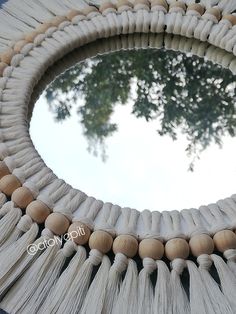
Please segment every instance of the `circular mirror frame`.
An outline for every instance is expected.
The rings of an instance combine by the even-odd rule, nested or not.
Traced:
[[[208,42],[216,47],[207,49],[207,54],[210,58],[235,72],[236,68],[236,63],[233,55],[236,55],[236,17],[224,8],[215,6],[206,8],[199,4],[187,4],[182,1],[175,1],[155,0],[150,2],[146,0],[136,0],[133,4],[125,0],[119,1],[116,6],[110,2],[103,3],[99,8],[93,5],[80,4],[76,1],[42,1],[42,11],[33,13],[35,28],[28,32],[21,31],[22,35],[17,38],[9,38],[7,49],[1,53],[0,74],[0,104],[1,108],[0,125],[0,135],[1,139],[0,152],[1,163],[0,174],[1,205],[10,197],[15,205],[23,209],[36,200],[54,212],[65,217],[70,221],[79,221],[83,223],[92,231],[102,230],[113,237],[120,235],[132,236],[137,239],[153,238],[166,242],[175,238],[182,238],[188,240],[195,235],[206,234],[212,236],[226,229],[232,230],[236,229],[236,195],[207,206],[201,206],[199,210],[195,209],[165,212],[150,211],[146,210],[141,213],[134,209],[126,208],[121,209],[118,205],[98,201],[73,188],[59,179],[52,172],[45,164],[34,147],[29,135],[28,114],[28,107],[34,88],[49,67],[74,49],[95,41],[116,36],[137,33],[136,47],[146,46],[142,41],[142,33],[149,34],[149,47],[156,39],[155,34],[169,34],[167,41],[172,49],[183,51],[190,51],[190,46],[182,36],[202,41],[195,46],[195,53],[201,56],[205,55],[204,50]],[[54,230],[49,218],[45,226],[58,235],[58,230]],[[20,25],[24,23],[24,15],[17,17]],[[171,34],[180,36],[178,40],[172,40]],[[26,211],[34,221],[39,222],[33,215]],[[132,47],[132,43],[127,40],[124,45]],[[43,187],[42,191],[38,185],[39,180]],[[29,17],[26,9],[25,17]],[[43,182],[44,177],[47,183]]]

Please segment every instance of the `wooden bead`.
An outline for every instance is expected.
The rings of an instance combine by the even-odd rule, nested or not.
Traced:
[[[196,11],[201,15],[203,15],[205,10],[203,6],[201,4],[197,3],[192,3],[194,4],[190,4],[187,9],[187,11],[191,10]]]
[[[87,243],[90,237],[91,233],[90,229],[84,224],[79,222],[75,222],[71,224],[68,230],[68,233],[72,240],[78,245],[83,245]]]
[[[229,249],[236,249],[236,235],[233,231],[229,230],[223,230],[216,233],[213,238],[215,245],[218,251],[219,251],[222,253]]]
[[[159,260],[163,257],[164,253],[164,246],[162,242],[156,239],[143,239],[139,244],[139,256],[143,259],[147,257],[151,258],[155,260]]]
[[[2,53],[1,53],[0,57],[1,61],[2,62],[6,64],[10,65],[12,59],[15,54],[14,50],[11,48],[8,49]]]
[[[138,250],[138,241],[133,236],[127,235],[120,235],[114,240],[113,245],[113,251],[115,254],[119,253],[123,253],[125,255],[130,258],[134,257],[137,254]]]
[[[203,254],[207,254],[209,255],[213,253],[214,249],[214,242],[212,238],[209,235],[205,234],[200,234],[192,237],[189,242],[190,249],[193,256],[197,257]]]
[[[5,69],[5,68],[9,65],[3,62],[0,62],[0,76],[3,76],[3,73]]]
[[[150,6],[150,2],[147,0],[135,0],[133,6],[134,4],[134,8],[136,5],[142,4],[148,7]]]
[[[185,3],[184,3],[180,1],[174,1],[176,2],[172,2],[169,6],[169,9],[176,8],[176,7],[179,8],[183,9],[185,11],[186,10],[186,6]]]
[[[50,215],[51,211],[49,207],[45,204],[39,200],[35,200],[28,205],[26,209],[26,214],[30,216],[34,222],[38,223],[39,224],[44,223],[47,217]]]
[[[117,8],[124,6],[128,6],[132,8],[133,7],[132,3],[127,0],[118,0],[117,4]]]
[[[11,174],[4,176],[0,181],[0,191],[1,191],[8,197],[10,197],[14,191],[20,187],[21,187],[21,183],[18,178],[14,175],[12,174]]]
[[[44,22],[46,23],[41,24],[36,28],[36,32],[43,34],[51,27],[53,26],[53,24],[49,22]]]
[[[0,179],[4,177],[5,176],[10,174],[10,172],[4,161],[0,161]]]
[[[66,18],[67,16],[67,19],[71,21],[75,16],[83,15],[84,14],[80,11],[76,10],[72,10],[67,14]]]
[[[109,252],[111,250],[112,246],[113,240],[112,236],[108,233],[104,231],[97,230],[92,233],[89,239],[89,245],[90,249],[96,249],[102,253],[105,254]]]
[[[157,6],[161,6],[165,8],[167,12],[168,8],[168,5],[166,1],[167,0],[152,0],[151,3],[151,7]]]
[[[225,15],[221,18],[224,19],[225,19],[231,22],[232,26],[236,25],[236,16],[231,14],[229,15]]]
[[[12,195],[12,200],[18,208],[25,209],[34,199],[32,192],[27,188],[23,186],[14,191]]]
[[[186,240],[185,240],[181,238],[175,238],[168,241],[165,246],[165,254],[167,258],[171,261],[177,258],[186,259],[189,255],[189,246]]]
[[[21,40],[17,42],[14,46],[14,48],[13,48],[15,53],[20,53],[23,47],[27,44],[28,44],[28,41],[24,40]]]
[[[56,16],[50,20],[51,25],[57,27],[62,23],[68,19],[64,16]]]
[[[70,223],[67,217],[64,215],[60,213],[51,213],[47,218],[45,222],[45,227],[52,231],[55,235],[62,235],[66,233],[69,227]]]
[[[25,41],[27,41],[29,43],[33,43],[35,38],[39,35],[39,33],[35,31],[33,31],[31,32],[26,34],[25,37]]]
[[[83,16],[84,14],[85,16],[88,15],[93,12],[98,12],[98,9],[96,7],[92,6],[89,6],[82,9]]]
[[[99,8],[99,11],[102,12],[103,12],[108,9],[112,8],[112,9],[116,10],[116,6],[110,2],[104,2],[104,4],[103,2]]]
[[[206,13],[210,14],[216,17],[218,21],[221,19],[221,13],[220,9],[216,8],[210,8],[206,10]]]

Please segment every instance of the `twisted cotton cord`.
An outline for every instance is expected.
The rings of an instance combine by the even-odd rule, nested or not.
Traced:
[[[217,201],[217,204],[220,208],[226,215],[227,219],[228,217],[228,223],[233,227],[231,228],[236,228],[236,220],[235,216],[236,212],[236,205],[235,201],[231,198],[225,198],[227,199]]]
[[[180,217],[181,217],[179,212],[177,211],[173,211],[169,212],[165,211],[161,213],[163,214],[162,215],[165,233],[164,237],[166,241],[167,241],[174,238],[185,238],[186,236],[182,231],[181,222]]]
[[[160,229],[161,215],[159,212],[155,211],[156,212],[151,212],[147,210],[144,210],[144,211],[140,213],[140,218],[143,228],[142,226],[142,230],[139,234],[140,239],[151,238],[163,241],[163,239],[160,234]]]
[[[136,237],[137,237],[136,231],[138,218],[139,216],[139,212],[133,209],[129,208],[123,208],[121,211],[120,221],[118,221],[116,229],[118,235],[124,234],[129,235]]]
[[[188,237],[191,238],[193,236],[200,234],[209,234],[202,222],[200,215],[200,211],[196,209],[192,208],[193,209],[186,210],[186,209],[181,211],[181,214],[187,226],[188,233]]]

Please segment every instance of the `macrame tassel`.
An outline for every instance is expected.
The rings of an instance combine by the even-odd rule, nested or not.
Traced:
[[[162,261],[157,261],[156,264],[157,262],[158,275],[156,284],[153,305],[153,313],[156,314],[163,314],[170,313],[170,300],[172,300],[172,298],[170,286],[170,272],[166,264]]]
[[[49,261],[48,256],[46,262],[42,264],[41,268],[45,267],[45,272],[42,276],[42,278],[38,278],[39,276],[39,272],[37,278],[37,286],[35,285],[33,289],[29,287],[30,296],[25,304],[25,306],[21,307],[21,313],[37,313],[42,304],[45,300],[50,290],[58,279],[60,275],[61,271],[66,259],[72,255],[74,251],[74,243],[70,241],[65,243],[64,248],[57,252],[55,258],[54,255],[55,253],[50,252],[51,256]],[[34,263],[30,269],[34,273],[34,277],[37,273],[37,270],[33,269]],[[18,285],[21,286],[21,280],[25,279],[20,279],[16,286]],[[26,273],[22,276],[27,278],[28,274]],[[50,263],[50,260],[53,261]],[[24,294],[25,297],[25,291]]]
[[[150,274],[155,270],[157,266],[155,262],[152,258],[143,258],[143,268],[139,275],[138,288],[138,313],[140,314],[144,313],[149,314],[153,314],[153,302],[154,296],[153,287],[152,283],[150,279]]]
[[[68,266],[64,272],[62,274],[58,280],[55,285],[51,290],[44,303],[40,309],[39,309],[38,313],[42,313],[53,314],[57,313],[58,309],[63,301],[71,286],[73,281],[86,259],[86,251],[84,247],[80,246],[77,247],[77,252],[70,262]]]
[[[211,257],[213,261],[219,276],[220,281],[221,289],[224,295],[228,300],[234,313],[236,313],[236,278],[231,270],[221,257],[215,254],[212,254]]]
[[[60,314],[67,312],[67,313],[74,314],[79,313],[83,302],[85,298],[90,282],[93,267],[99,265],[102,259],[102,254],[98,250],[94,249],[90,251],[90,256],[85,262],[80,269],[66,294],[64,299],[61,303],[58,309],[57,313]]]
[[[117,301],[115,305],[113,313],[115,314],[126,313],[137,313],[138,308],[137,310],[138,284],[138,274],[136,262],[129,258],[128,263],[128,267],[125,276],[124,280],[120,288],[120,289]]]
[[[209,270],[212,264],[212,261],[209,255],[205,254],[201,255],[200,255],[197,259],[199,266],[199,271],[203,283],[206,288],[207,293],[209,297],[209,304],[211,304],[210,308],[212,309],[214,313],[220,313],[222,314],[227,313],[232,314],[233,312],[229,303],[222,293],[218,285],[212,277],[209,272]]]
[[[121,280],[122,273],[126,270],[128,262],[128,260],[126,256],[121,253],[117,253],[115,256],[115,259],[113,264],[109,272],[107,288],[106,289],[106,294],[102,313],[104,314],[108,314],[113,313],[113,310],[118,298],[119,291],[120,291]]]
[[[49,286],[50,284],[49,277],[46,276],[47,272],[54,260],[55,256],[59,249],[59,245],[55,243],[53,246],[49,246],[45,251],[31,266],[8,292],[0,304],[0,307],[9,313],[25,313],[24,307],[25,307],[31,298],[40,286],[41,282],[45,279],[45,275],[49,281]]]
[[[21,209],[19,208],[15,208],[11,205],[13,205],[10,201],[3,206],[7,212],[0,221],[0,251],[3,247],[3,245],[7,240],[9,238],[20,219],[22,215]]]
[[[102,261],[102,263],[89,289],[84,302],[80,313],[83,314],[101,314],[105,297],[105,294],[108,277],[109,271],[111,264],[109,258],[105,255],[104,254]]]
[[[19,229],[24,231],[25,233],[15,242],[11,244],[11,245],[0,251],[0,283],[3,278],[6,274],[10,275],[9,274],[14,267],[14,266],[20,259],[26,251],[28,246],[34,241],[37,236],[38,232],[39,229],[37,224],[32,222],[31,218],[28,216],[24,216],[20,221],[18,224]]]
[[[181,275],[186,265],[186,261],[182,259],[176,259],[171,262],[172,269],[170,279],[171,293],[172,301],[171,299],[172,313],[179,314],[189,314],[190,312],[190,305],[187,296],[180,279],[180,275]]]

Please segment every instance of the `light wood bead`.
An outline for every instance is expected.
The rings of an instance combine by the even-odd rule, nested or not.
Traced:
[[[164,253],[164,246],[162,242],[156,239],[143,239],[139,244],[139,256],[143,259],[147,257],[151,258],[155,260],[159,260],[163,257]]]
[[[236,16],[234,15],[230,15],[232,14],[228,15],[225,15],[221,18],[224,19],[225,19],[231,22],[232,26],[236,25]]]
[[[149,7],[150,6],[150,2],[147,0],[135,0],[134,3],[134,7],[137,5],[141,4],[145,5]]]
[[[25,209],[34,199],[32,192],[27,188],[23,186],[14,191],[12,195],[12,200],[18,208]]]
[[[75,222],[71,224],[68,230],[68,234],[71,235],[72,240],[78,245],[83,245],[87,243],[90,237],[91,233],[90,229],[84,224],[79,222]],[[83,230],[83,234],[79,231],[82,229]]]
[[[215,245],[218,251],[219,251],[222,253],[229,249],[236,249],[236,235],[233,231],[229,230],[223,230],[216,233],[213,238]]]
[[[116,6],[110,2],[104,2],[104,4],[103,2],[99,8],[99,11],[101,12],[105,12],[104,11],[111,8],[116,10]]]
[[[20,187],[21,187],[21,183],[18,178],[14,175],[12,174],[11,174],[4,176],[0,181],[0,191],[1,191],[8,197],[10,197],[14,191]]]
[[[214,249],[214,242],[212,238],[209,235],[205,234],[200,234],[192,237],[189,242],[190,249],[193,256],[197,257],[203,254],[207,254],[209,255],[213,253]]]
[[[216,17],[218,21],[221,19],[221,13],[220,9],[216,8],[210,8],[206,10],[206,13],[210,14]]]
[[[183,9],[185,11],[186,11],[186,7],[185,3],[184,3],[180,1],[174,1],[176,2],[172,2],[169,6],[169,10],[170,9],[177,7]]]
[[[189,246],[186,240],[185,240],[181,238],[175,238],[168,241],[165,246],[165,254],[167,258],[171,261],[172,261],[177,258],[186,259],[189,255]]]
[[[11,48],[8,49],[2,53],[1,53],[0,57],[1,61],[2,62],[6,64],[10,65],[12,59],[15,54],[14,50]]]
[[[36,28],[36,32],[44,34],[42,33],[45,33],[51,26],[52,28],[53,24],[49,22],[46,22],[40,25]]]
[[[30,216],[34,222],[38,223],[39,224],[44,223],[47,217],[50,215],[51,211],[49,207],[45,204],[39,200],[35,200],[28,205],[26,209],[26,214]]]
[[[10,174],[10,172],[4,161],[0,161],[0,179],[4,177],[5,176]]]
[[[138,241],[133,236],[129,235],[118,235],[120,236],[116,237],[113,243],[113,250],[114,254],[121,253],[130,258],[134,257],[137,253],[138,251]]]
[[[23,47],[27,44],[28,44],[28,41],[24,40],[19,40],[21,41],[16,42],[16,45],[15,43],[13,50],[14,48],[15,53],[20,53]]]
[[[64,16],[56,16],[50,20],[51,25],[57,27],[62,23],[68,19]]]
[[[62,235],[66,233],[69,227],[70,223],[67,217],[64,215],[60,213],[51,213],[46,219],[45,223],[45,227],[52,231],[55,235]]]
[[[105,231],[97,230],[92,233],[89,239],[89,246],[92,251],[92,249],[96,249],[99,251],[104,254],[108,253],[111,249],[112,247],[113,239],[111,235]]]
[[[0,62],[0,76],[3,76],[3,73],[5,69],[5,68],[9,65],[3,62]]]
[[[126,6],[133,7],[132,3],[127,0],[118,0],[117,4],[117,8],[124,6]]]
[[[201,15],[203,15],[205,10],[203,6],[201,4],[197,3],[192,3],[194,4],[190,4],[187,9],[187,11],[192,10],[196,11],[197,12]]]
[[[66,18],[67,16],[67,19],[71,21],[74,17],[79,15],[83,15],[83,13],[81,11],[77,10],[72,10],[67,14]]]
[[[26,34],[25,37],[25,41],[27,41],[29,43],[33,43],[35,38],[40,34],[36,31],[32,31],[32,32]]]
[[[92,6],[89,6],[82,9],[83,16],[84,14],[85,16],[88,15],[93,12],[98,12],[98,9],[96,7]]]
[[[164,0],[152,0],[151,3],[151,7],[158,6],[156,5],[164,7],[166,10],[167,12],[168,10],[168,3]]]

